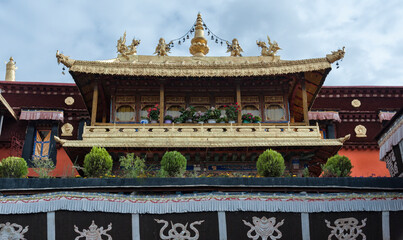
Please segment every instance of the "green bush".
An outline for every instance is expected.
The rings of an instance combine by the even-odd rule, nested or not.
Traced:
[[[145,160],[137,156],[135,157],[133,153],[130,153],[125,156],[120,157],[119,162],[120,160],[120,165],[123,170],[123,173],[124,177],[131,178],[135,178],[140,176],[144,176],[146,171],[146,167]]]
[[[55,166],[52,160],[48,158],[41,158],[43,159],[37,158],[33,158],[31,161],[33,165],[33,170],[38,174],[39,178],[50,178],[52,177],[50,173],[52,171],[55,169]]]
[[[284,158],[283,158],[281,154],[273,150],[269,149],[262,153],[259,157],[257,163],[257,170],[259,175],[266,177],[279,177],[283,175],[285,168]]]
[[[350,176],[351,172],[351,170],[353,167],[349,158],[345,157],[347,156],[334,155],[328,159],[325,165],[322,165],[323,177],[346,177]]]
[[[0,162],[0,176],[4,178],[21,178],[25,177],[28,173],[28,167],[26,162],[23,158],[10,156],[4,159]]]
[[[106,174],[110,174],[112,168],[113,162],[112,158],[111,157],[105,148],[97,147],[93,147],[90,153],[89,153],[85,156],[84,163],[84,172],[86,176],[91,177],[98,177],[102,176]]]
[[[187,161],[185,157],[179,152],[175,151],[169,151],[171,152],[166,152],[163,156],[161,161],[161,165],[160,176],[171,177],[182,177],[186,169]]]

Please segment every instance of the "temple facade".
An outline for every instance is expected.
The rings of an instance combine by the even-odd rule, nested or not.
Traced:
[[[82,95],[85,104],[91,116],[91,121],[89,125],[84,126],[82,140],[73,140],[55,137],[70,156],[82,161],[85,154],[94,146],[101,146],[107,148],[115,158],[128,151],[147,158],[149,162],[157,162],[167,150],[178,150],[186,156],[191,169],[214,170],[255,170],[255,161],[260,153],[269,148],[280,151],[285,157],[288,171],[292,174],[299,174],[305,166],[318,175],[322,164],[339,150],[348,136],[343,136],[337,139],[323,139],[318,125],[310,126],[308,112],[330,71],[332,63],[344,57],[344,48],[320,58],[299,60],[282,60],[276,53],[280,49],[276,42],[257,42],[258,46],[262,48],[261,56],[241,57],[242,49],[236,39],[227,44],[231,56],[219,57],[206,57],[209,50],[203,29],[203,21],[199,13],[194,29],[194,34],[189,51],[193,55],[189,57],[180,57],[168,56],[173,43],[167,43],[161,38],[155,52],[156,56],[136,55],[140,41],[134,39],[131,45],[125,46],[126,34],[118,42],[118,55],[115,59],[95,61],[76,60],[57,52],[57,60],[68,68]],[[202,114],[212,109],[218,109],[224,114],[225,107],[235,103],[240,110],[233,122],[209,123],[186,119],[181,122],[166,124],[163,120],[165,116],[179,117],[184,109],[191,107]],[[160,109],[157,123],[145,124],[142,120],[148,117],[148,111],[156,107]],[[245,123],[241,116],[248,113],[261,119],[258,123]]]

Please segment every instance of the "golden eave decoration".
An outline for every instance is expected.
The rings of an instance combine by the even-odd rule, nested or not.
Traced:
[[[197,17],[195,31],[195,35],[194,37],[191,41],[191,45],[189,49],[189,52],[194,56],[198,57],[202,57],[206,55],[209,51],[209,47],[207,45],[207,40],[204,36],[204,32],[203,23],[200,12]]]

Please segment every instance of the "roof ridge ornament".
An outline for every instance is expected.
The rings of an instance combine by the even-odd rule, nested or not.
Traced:
[[[231,56],[235,57],[239,56],[239,57],[243,56],[241,54],[242,51],[243,53],[243,49],[240,46],[238,41],[235,37],[232,41],[232,44],[231,44],[228,42],[226,42],[227,46],[227,52],[231,52]]]
[[[272,43],[269,36],[267,36],[269,47],[267,47],[266,43],[262,41],[256,41],[257,45],[262,48],[261,52],[261,56],[275,56],[278,50],[283,50],[277,45],[279,44],[275,41]]]
[[[207,45],[207,40],[204,36],[204,32],[203,21],[199,12],[197,16],[195,31],[195,35],[191,41],[191,45],[189,49],[189,51],[193,56],[198,57],[202,57],[206,55],[209,51],[209,47]]]
[[[169,54],[170,52],[172,41],[169,43],[167,45],[164,38],[160,38],[157,46],[154,53],[152,54],[157,54],[157,56],[168,56],[168,52]]]
[[[65,55],[59,52],[59,50],[57,50],[56,55],[57,60],[58,64],[63,63],[66,67],[70,68],[75,62],[76,61],[72,59],[71,60],[69,56],[65,56]]]
[[[123,59],[122,58],[128,61],[131,60],[131,56],[136,55],[137,55],[137,51],[136,47],[140,44],[141,40],[136,40],[134,37],[131,44],[127,46],[126,45],[126,31],[125,31],[123,36],[118,39],[117,44],[117,52],[120,53],[118,56],[119,59]]]
[[[334,62],[339,60],[343,58],[344,58],[345,52],[345,46],[343,46],[342,49],[340,49],[336,51],[332,51],[331,54],[326,55],[326,59],[327,59],[329,63],[334,63]]]

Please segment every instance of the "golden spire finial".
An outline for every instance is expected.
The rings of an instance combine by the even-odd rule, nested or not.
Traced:
[[[194,56],[200,57],[204,56],[209,52],[209,48],[207,45],[207,40],[204,36],[204,31],[202,18],[200,13],[198,13],[197,18],[195,30],[195,34],[192,40],[191,41],[191,45],[189,49],[189,52]]]

